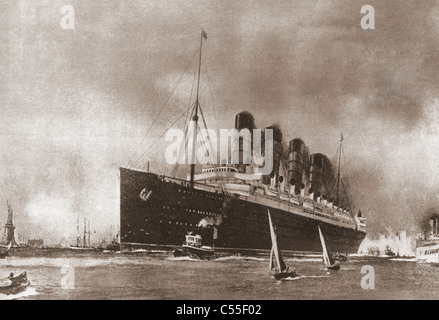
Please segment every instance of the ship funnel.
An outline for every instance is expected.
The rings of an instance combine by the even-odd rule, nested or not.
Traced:
[[[330,184],[333,179],[333,170],[332,165],[330,161],[326,155],[319,153],[314,153],[316,154],[311,154],[310,159],[310,181],[311,187],[316,191],[323,192],[328,192],[327,188]]]
[[[276,179],[275,183],[279,182],[277,180],[279,176],[279,171],[280,163],[283,151],[282,144],[282,138],[283,136],[282,131],[279,125],[278,124],[274,124],[265,128],[265,130],[269,129],[273,130],[273,168],[272,173],[275,175]]]
[[[305,196],[305,185],[302,183],[301,182],[300,189],[300,194],[302,198]]]
[[[289,143],[288,166],[288,175],[290,180],[294,180],[297,186],[303,182],[303,176],[305,172],[304,168],[305,166],[306,148],[303,140],[297,138],[290,141]]]
[[[251,141],[253,141],[253,129],[255,129],[255,120],[253,116],[250,112],[246,111],[242,111],[235,116],[235,129],[239,130],[246,129],[250,130],[251,136]],[[245,158],[250,157],[252,155],[245,152],[248,150],[244,150],[244,143],[243,138],[241,135],[239,138],[239,164],[234,165],[240,173],[245,173],[247,165],[243,163]]]

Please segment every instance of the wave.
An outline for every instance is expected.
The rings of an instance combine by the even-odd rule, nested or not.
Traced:
[[[326,278],[330,276],[328,275],[308,275],[310,276],[304,275],[299,275],[301,276],[293,277],[288,277],[278,281],[295,281],[303,279],[312,278]]]
[[[383,254],[378,255],[366,253],[361,253],[359,254],[349,254],[348,259],[351,258],[366,258],[364,259],[373,258],[391,258],[395,256],[392,256]]]
[[[428,264],[432,265],[437,266],[439,265],[439,260],[436,258],[432,259],[422,260],[417,261],[419,260],[413,260],[416,262],[420,264]]]
[[[265,258],[255,257],[247,256],[243,256],[233,255],[231,256],[219,257],[213,260],[218,261],[236,260],[245,260],[262,261],[266,261],[269,259]]]
[[[247,256],[231,255],[233,256],[228,256],[216,258],[215,261],[237,260],[243,260],[262,261],[268,261],[269,259],[267,256],[266,258],[260,257]],[[321,254],[320,256],[316,255],[309,255],[311,256],[295,257],[283,258],[284,261],[293,262],[320,262],[322,261]],[[312,258],[315,257],[317,258]]]
[[[204,261],[202,260],[193,258],[186,256],[182,257],[169,257],[165,260],[176,261]]]
[[[355,254],[349,254],[348,257],[373,257],[374,255],[362,253],[359,253]]]
[[[59,257],[55,258],[35,257],[8,257],[10,258],[0,260],[0,267],[4,268],[17,267],[57,267],[69,266],[74,267],[82,267],[86,268],[95,267],[117,265],[130,265],[128,264],[140,265],[144,264],[146,259],[150,260],[150,258],[141,257],[143,259],[131,259],[121,256],[106,256],[102,258],[88,258],[86,259],[78,257]]]
[[[168,253],[171,251],[163,250],[151,250],[141,249],[137,249],[135,250],[122,252],[124,253],[122,254],[131,255],[129,254],[134,255],[138,253]],[[117,251],[117,253],[122,253],[119,251]]]
[[[415,262],[417,261],[416,258],[412,257],[414,258],[392,258],[388,260],[395,261],[400,261],[411,262]]]
[[[30,296],[39,294],[34,287],[27,287],[24,291],[13,295],[0,294],[0,300],[14,300]]]
[[[301,262],[322,262],[322,258],[321,257],[319,258],[287,258],[285,259],[284,257],[284,261]]]

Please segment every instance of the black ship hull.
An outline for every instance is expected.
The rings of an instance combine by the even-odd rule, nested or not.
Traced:
[[[269,208],[274,223],[277,227],[279,247],[283,250],[317,252],[322,251],[317,225],[319,225],[324,233],[328,249],[332,252],[349,253],[356,253],[366,233],[351,226],[326,222],[322,219],[309,217],[301,213],[301,207],[278,205],[278,201],[263,198],[259,201],[250,201],[243,196],[227,193],[223,193],[218,190],[203,190],[191,187],[187,181],[169,178],[150,173],[120,168],[120,194],[121,244],[123,249],[154,245],[155,246],[180,246],[189,232],[202,235],[203,245],[232,249],[271,249],[271,243],[267,213]]]

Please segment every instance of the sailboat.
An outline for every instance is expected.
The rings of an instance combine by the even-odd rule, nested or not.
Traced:
[[[268,209],[268,214],[270,230],[271,237],[272,243],[272,249],[270,255],[270,270],[276,269],[274,276],[275,280],[280,280],[288,278],[293,278],[297,277],[296,271],[289,272],[289,268],[285,264],[282,258],[277,242],[277,237],[274,225],[273,225],[270,213]],[[274,254],[274,259],[272,258]]]
[[[91,250],[95,250],[95,248],[90,245],[90,221],[85,218],[84,219],[84,224],[83,222],[84,229],[82,235],[82,246],[81,243],[81,235],[79,231],[79,218],[77,218],[77,230],[78,234],[76,240],[76,245],[73,245],[69,246],[70,249],[84,251]],[[87,229],[87,224],[88,226],[88,232]]]
[[[332,270],[336,270],[340,269],[340,265],[338,261],[335,261],[328,250],[327,250],[324,238],[320,228],[320,226],[318,226],[319,233],[322,246],[323,250],[323,261],[327,269]]]

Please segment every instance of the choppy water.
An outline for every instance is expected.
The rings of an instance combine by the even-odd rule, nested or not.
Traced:
[[[13,296],[0,295],[0,299],[198,299],[226,299],[230,300],[237,299],[277,299],[439,299],[439,268],[430,264],[417,263],[412,259],[396,259],[359,256],[350,256],[339,271],[329,272],[324,269],[321,259],[315,256],[307,258],[286,258],[286,264],[300,276],[290,281],[275,281],[268,270],[268,256],[254,257],[231,256],[209,261],[200,261],[187,258],[174,258],[171,253],[156,253],[129,255],[114,253],[62,253],[52,254],[48,257],[22,257],[14,256],[0,260],[0,277],[7,276],[11,272],[17,273],[27,271],[31,286],[21,293]],[[375,273],[375,289],[362,289],[361,280],[366,275],[360,272],[364,265],[372,266]],[[66,277],[74,276],[74,288],[69,288]]]

